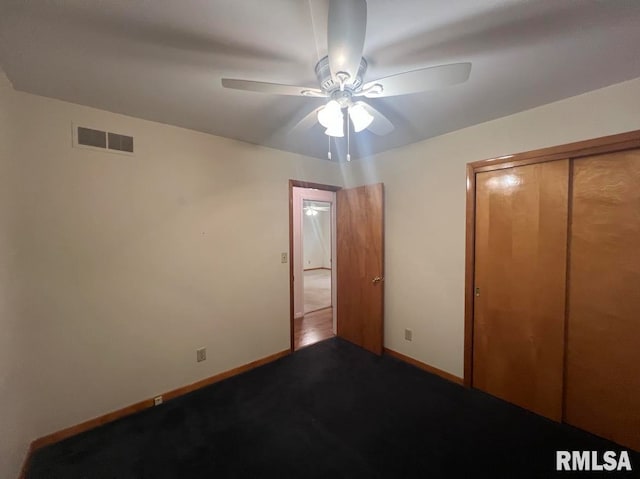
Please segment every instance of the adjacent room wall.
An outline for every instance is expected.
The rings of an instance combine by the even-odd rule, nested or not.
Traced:
[[[330,212],[319,211],[317,215],[313,216],[303,215],[303,241],[304,269],[331,268],[331,241]]]
[[[289,250],[289,178],[329,184],[341,184],[341,168],[336,164],[14,91],[3,76],[0,85],[0,196],[0,283],[1,289],[0,376],[0,477],[15,478],[30,440],[289,348],[289,265],[281,263],[280,254]],[[71,122],[135,136],[135,157],[72,147]],[[207,347],[207,361],[196,363],[196,348]],[[12,140],[17,144],[14,153],[7,149]]]
[[[322,238],[321,236],[323,254],[322,263],[322,267],[325,268],[331,269],[332,267],[331,231],[331,214],[330,210],[325,212],[321,212],[318,216],[319,216],[320,229],[322,232]]]
[[[489,122],[351,163],[348,185],[384,182],[386,195],[385,221],[386,229],[385,292],[385,346],[458,376],[463,375],[466,166],[469,162],[633,130],[640,129],[640,78]],[[404,328],[413,329],[413,342],[404,341]]]

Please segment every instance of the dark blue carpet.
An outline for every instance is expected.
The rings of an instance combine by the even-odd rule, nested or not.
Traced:
[[[37,451],[32,458],[27,479],[39,479],[288,478],[370,478],[549,477],[555,474],[555,450],[623,450],[620,446],[566,425],[556,423],[475,390],[468,390],[394,359],[372,355],[335,337],[265,366]],[[640,469],[640,454],[630,452],[633,469]],[[605,478],[619,475],[607,472]],[[557,475],[577,475],[565,472]]]

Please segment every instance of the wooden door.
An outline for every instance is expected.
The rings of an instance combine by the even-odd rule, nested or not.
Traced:
[[[574,161],[569,276],[565,421],[634,449],[640,450],[640,149],[578,159]]]
[[[382,354],[383,343],[384,254],[383,183],[339,190],[336,196],[337,216],[336,221],[337,237],[337,335],[378,355]]]
[[[559,421],[562,415],[563,367],[568,206],[569,159],[480,173],[476,177],[475,279],[472,386],[550,418]]]

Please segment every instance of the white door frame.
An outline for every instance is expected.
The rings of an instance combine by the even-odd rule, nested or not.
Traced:
[[[304,278],[303,241],[303,204],[304,200],[311,200],[327,202],[331,204],[331,269],[333,320],[333,332],[336,333],[336,269],[335,261],[336,239],[336,195],[334,191],[315,189],[300,187],[293,187],[293,250],[292,254],[294,283],[294,318],[298,318],[304,316]]]

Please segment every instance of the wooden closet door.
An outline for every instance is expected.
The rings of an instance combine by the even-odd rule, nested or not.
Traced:
[[[567,251],[569,159],[480,173],[476,175],[475,283],[472,383],[474,387],[552,419],[560,421],[562,414],[563,368]]]
[[[567,337],[567,352],[565,421],[634,449],[640,450],[640,149],[574,160],[570,254]]]

